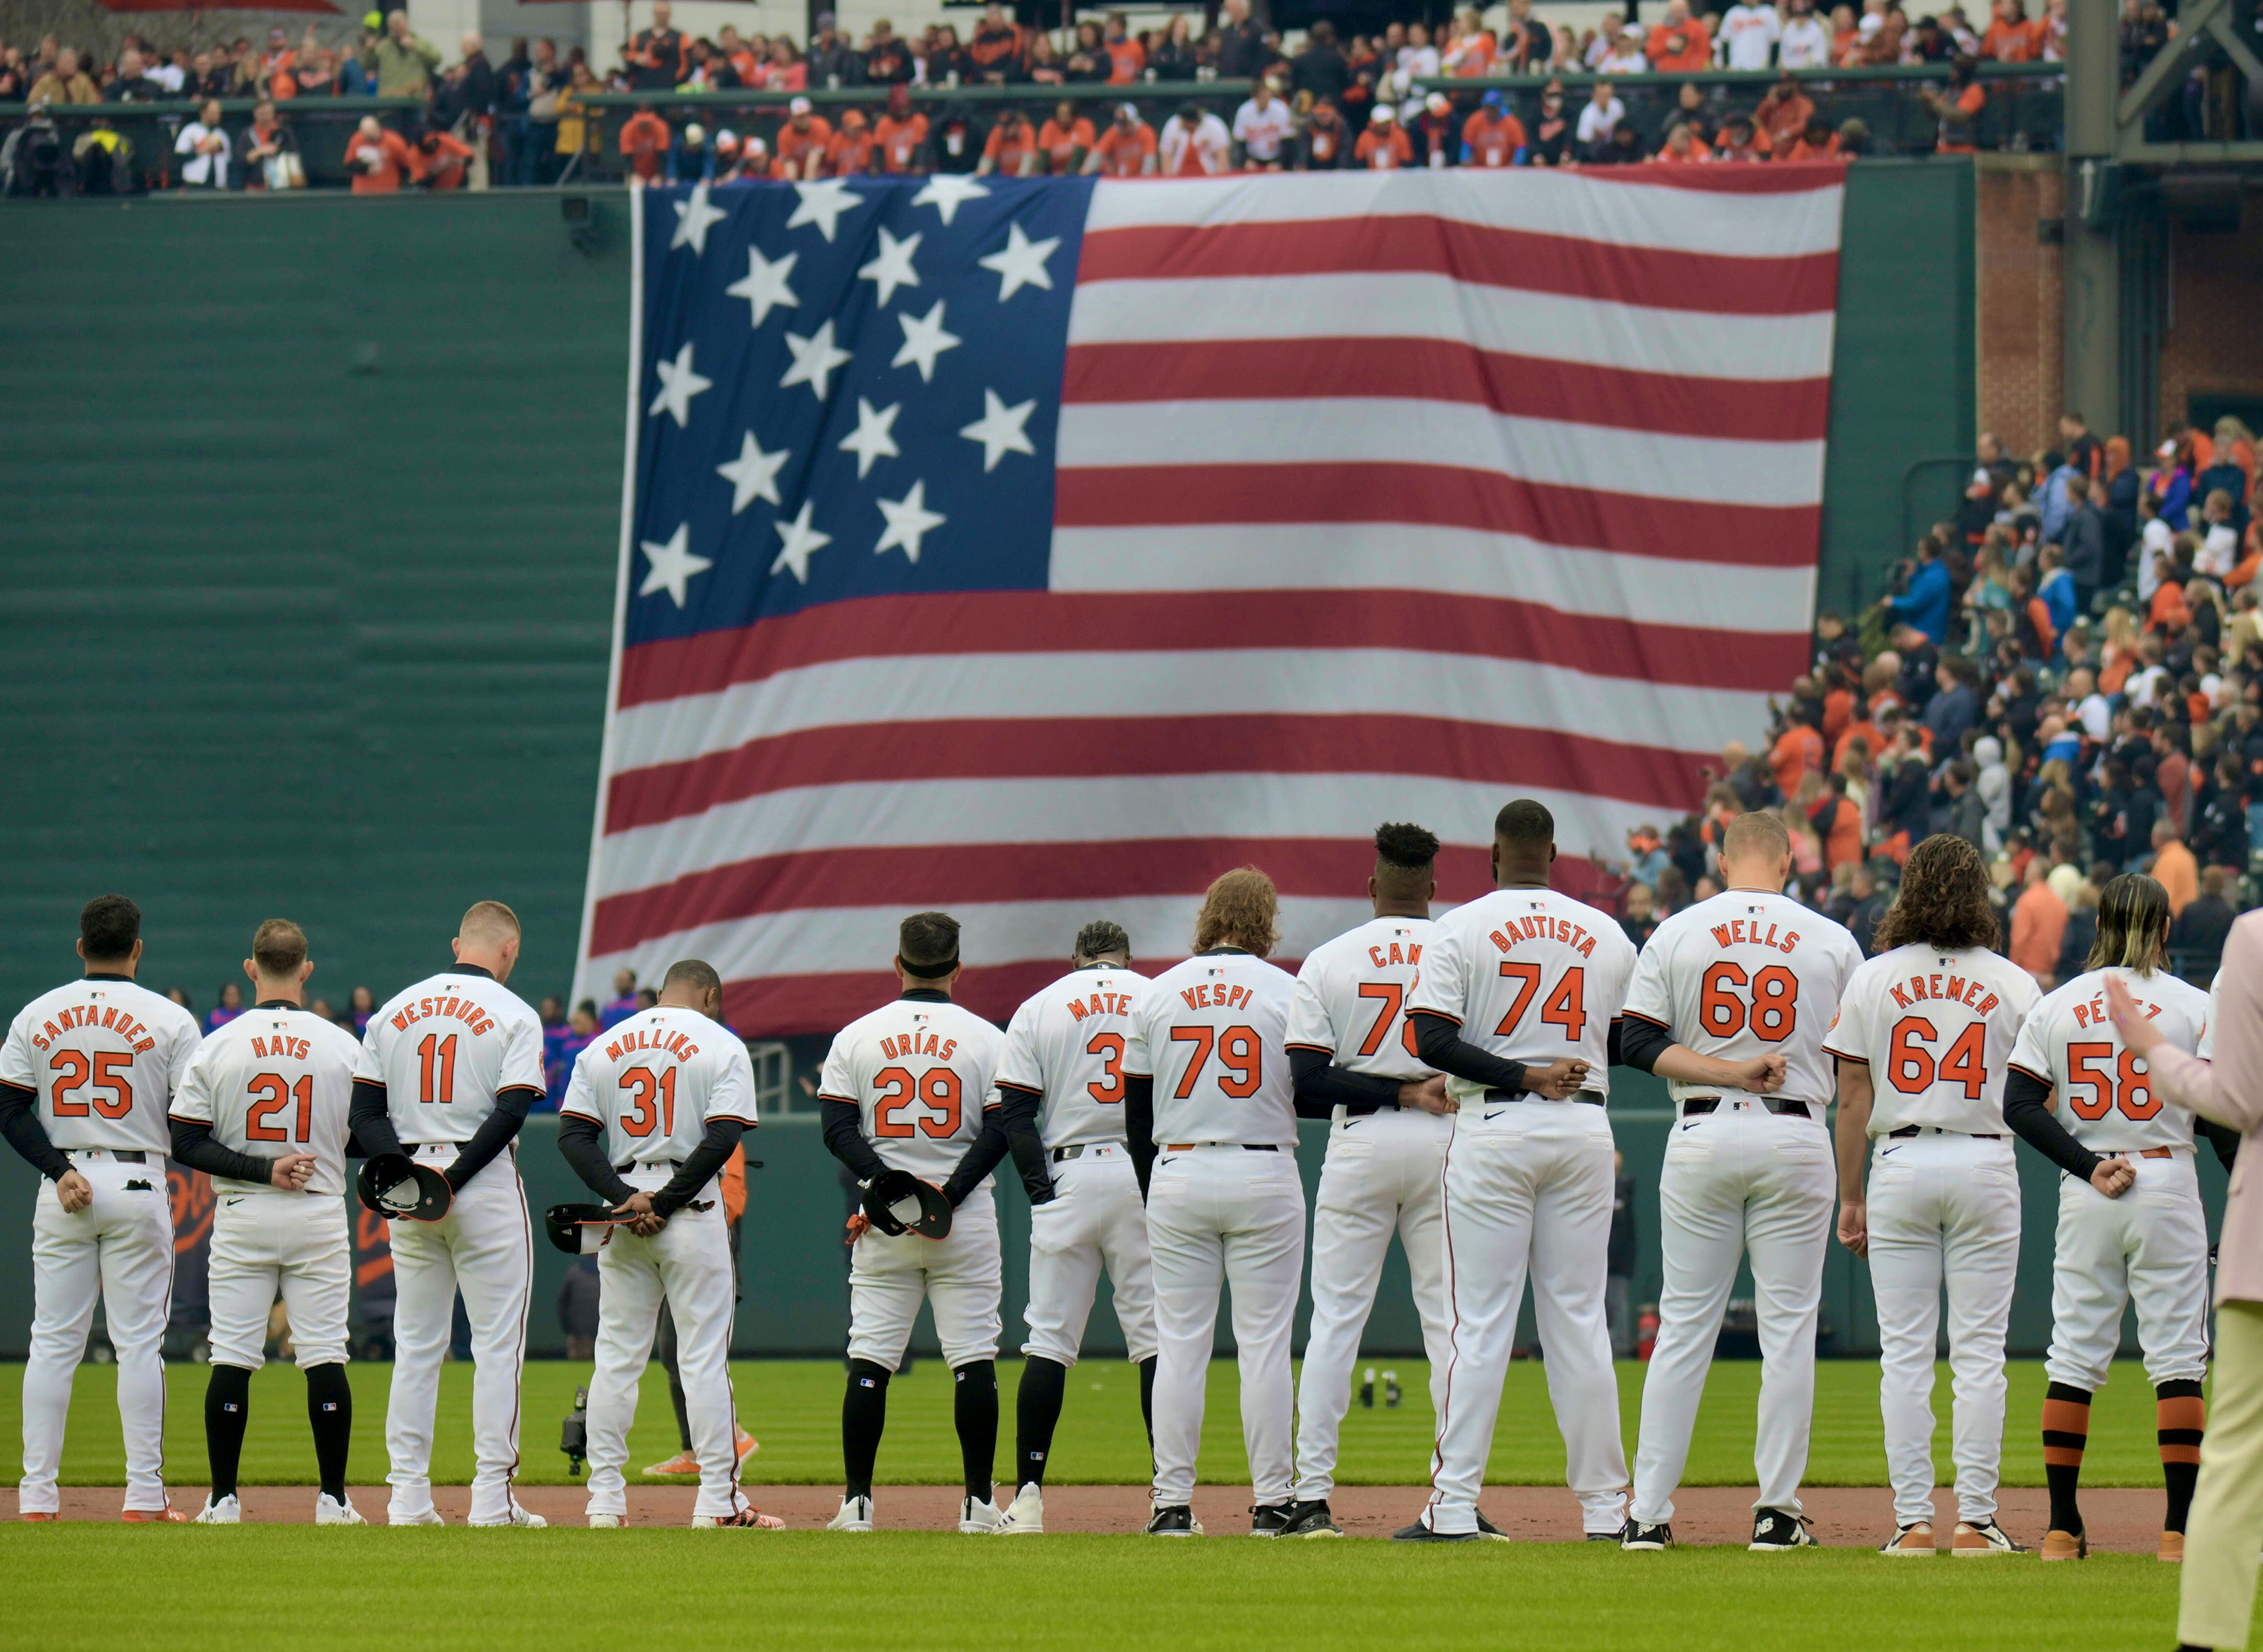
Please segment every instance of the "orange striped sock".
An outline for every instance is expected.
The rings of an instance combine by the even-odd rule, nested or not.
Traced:
[[[2157,1386],[2157,1430],[2167,1495],[2165,1530],[2180,1532],[2184,1531],[2196,1481],[2206,1420],[2206,1403],[2199,1380],[2175,1380]]]
[[[2078,1496],[2081,1467],[2086,1446],[2091,1394],[2066,1384],[2053,1382],[2048,1385],[2042,1414],[2042,1441],[2052,1529],[2077,1532],[2084,1530],[2079,1509]]]

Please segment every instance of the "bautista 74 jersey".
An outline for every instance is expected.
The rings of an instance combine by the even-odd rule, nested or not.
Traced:
[[[17,1016],[0,1050],[0,1083],[38,1095],[38,1116],[54,1146],[62,1149],[140,1150],[163,1156],[170,1153],[168,1108],[199,1042],[198,1024],[180,1006],[120,975],[94,975],[68,984],[37,997]]]
[[[1126,1136],[1122,1104],[1125,1094],[1124,1062],[1132,1018],[1150,985],[1146,979],[1125,968],[1090,967],[1071,971],[1022,1004],[1008,1025],[995,1076],[996,1084],[1043,1094],[1038,1128],[1047,1149],[1074,1143],[1123,1142]]]
[[[1378,917],[1317,947],[1308,954],[1296,978],[1286,1034],[1287,1047],[1327,1052],[1336,1065],[1362,1074],[1402,1080],[1420,1080],[1432,1076],[1417,1053],[1413,1024],[1405,1013],[1406,998],[1415,985],[1434,921],[1425,917]]]
[[[756,1091],[750,1060],[743,1042],[727,1028],[693,1009],[657,1005],[614,1025],[580,1053],[560,1111],[596,1120],[605,1128],[605,1156],[611,1163],[669,1164],[686,1159],[702,1143],[709,1119],[730,1117],[752,1128],[757,1123]]]
[[[900,998],[853,1022],[835,1037],[823,1066],[819,1089],[821,1100],[852,1103],[859,1108],[861,1130],[884,1163],[939,1185],[947,1179],[979,1133],[995,1077],[1001,1038],[990,1022],[937,996]]]
[[[368,1024],[365,1046],[353,1077],[386,1088],[389,1118],[401,1141],[407,1146],[469,1141],[493,1111],[497,1092],[515,1088],[546,1094],[542,1027],[535,1011],[483,971],[448,971],[409,988],[383,1005]]]
[[[345,1157],[353,1071],[361,1051],[351,1033],[302,1008],[251,1009],[221,1027],[199,1046],[170,1108],[172,1117],[209,1124],[213,1140],[233,1151],[264,1159],[310,1152],[317,1163],[303,1192],[336,1197],[345,1192]],[[228,1192],[281,1192],[270,1184],[227,1182]]]
[[[2211,1004],[2206,992],[2165,972],[2146,976],[2114,967],[2084,974],[2045,996],[2025,1017],[2009,1064],[2054,1090],[2054,1109],[2069,1134],[2092,1151],[2108,1156],[2159,1147],[2190,1148],[2194,1136],[2191,1115],[2154,1096],[2147,1079],[2148,1063],[2123,1047],[2106,1007],[2106,982],[2117,976],[2173,1047],[2205,1057],[2208,1051]]]

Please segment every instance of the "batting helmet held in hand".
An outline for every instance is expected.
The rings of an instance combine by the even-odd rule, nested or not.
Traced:
[[[908,1231],[937,1241],[951,1231],[952,1213],[949,1200],[939,1189],[906,1171],[890,1169],[873,1179],[864,1194],[863,1211],[871,1225],[884,1234],[898,1236]]]
[[[448,1214],[453,1193],[445,1177],[438,1170],[417,1163],[401,1154],[380,1154],[365,1162],[358,1179],[358,1193],[365,1207],[388,1219],[437,1222]]]

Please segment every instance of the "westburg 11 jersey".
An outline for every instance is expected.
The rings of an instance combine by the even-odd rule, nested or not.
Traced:
[[[1132,1017],[1151,983],[1129,969],[1104,967],[1074,969],[1028,999],[1016,1010],[1008,1025],[996,1072],[995,1083],[1042,1094],[1038,1128],[1046,1149],[1075,1143],[1124,1142],[1124,1065]]]
[[[1874,1095],[1868,1134],[1875,1138],[1912,1125],[1973,1135],[2003,1133],[2002,1100],[2011,1053],[2021,1025],[2039,995],[2028,972],[1985,947],[1946,951],[1915,942],[1868,960],[1853,973],[1842,995],[1838,1020],[1824,1043],[1827,1054],[1869,1064]]]
[[[1462,1040],[1490,1054],[1533,1067],[1567,1059],[1586,1060],[1590,1069],[1582,1088],[1609,1095],[1609,1027],[1619,1017],[1637,962],[1636,948],[1609,915],[1570,896],[1545,888],[1497,889],[1435,920],[1408,1010],[1440,1015],[1460,1025]],[[1450,1076],[1448,1094],[1464,1102],[1482,1094],[1483,1085]]]
[[[728,1028],[690,1008],[658,1006],[637,1013],[604,1032],[579,1054],[560,1112],[595,1119],[604,1127],[606,1160],[614,1164],[673,1164],[688,1157],[702,1143],[710,1118],[731,1118],[751,1128],[757,1123],[754,1077],[745,1044]]]
[[[303,1008],[286,1005],[246,1010],[199,1044],[170,1107],[171,1117],[209,1125],[213,1140],[232,1151],[267,1159],[310,1153],[317,1163],[302,1192],[287,1193],[270,1184],[214,1180],[228,1192],[263,1192],[291,1197],[343,1195],[352,1074],[361,1052],[353,1034]]]
[[[1640,953],[1623,1014],[1656,1024],[1695,1054],[1736,1063],[1777,1054],[1786,1060],[1782,1098],[1806,1103],[1818,1120],[1834,1093],[1834,1073],[1822,1044],[1837,1014],[1845,983],[1862,961],[1861,948],[1844,927],[1778,892],[1736,889],[1677,912],[1661,923]],[[1721,1085],[1668,1081],[1674,1099],[1720,1093]]]
[[[2106,982],[2117,977],[2172,1047],[2200,1055],[2206,1052],[2212,1004],[2207,992],[2164,972],[2144,976],[2124,968],[2087,972],[2042,997],[2025,1018],[2009,1061],[2011,1066],[2053,1089],[2061,1124],[2085,1147],[2107,1156],[2157,1148],[2191,1148],[2194,1134],[2190,1113],[2165,1104],[2151,1091],[2146,1061],[2124,1048],[2106,1006]]]
[[[1334,1063],[1354,1072],[1405,1081],[1426,1079],[1433,1073],[1419,1058],[1412,1024],[1404,1012],[1406,999],[1417,979],[1434,922],[1427,917],[1379,917],[1311,951],[1297,975],[1286,1036],[1287,1047],[1327,1052]]]
[[[0,1050],[0,1083],[36,1093],[38,1117],[54,1146],[62,1149],[140,1150],[163,1157],[171,1151],[167,1116],[173,1096],[199,1040],[196,1020],[177,1004],[120,975],[95,974],[35,998],[17,1016]]]
[[[1155,979],[1132,1022],[1134,1032],[1125,1056],[1126,1071],[1153,1076],[1153,1141],[1157,1143],[1221,1143],[1294,1148],[1297,1139],[1292,1080],[1285,1051],[1285,1028],[1295,980],[1283,969],[1247,953],[1224,952],[1192,956]]]
[[[851,1103],[859,1108],[860,1127],[883,1163],[939,1185],[949,1177],[979,1133],[995,1076],[1001,1037],[992,1024],[935,992],[905,996],[860,1018],[835,1036],[823,1066],[819,1089],[821,1100]]]
[[[542,1029],[537,1012],[481,968],[444,972],[407,989],[387,1002],[368,1023],[364,1048],[353,1078],[386,1088],[389,1119],[405,1146],[468,1141],[492,1112],[498,1091],[517,1088],[546,1094]]]

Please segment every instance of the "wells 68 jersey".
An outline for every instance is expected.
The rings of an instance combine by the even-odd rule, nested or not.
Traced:
[[[1623,1012],[1657,1024],[1696,1054],[1736,1063],[1781,1054],[1787,1066],[1782,1097],[1809,1103],[1818,1119],[1834,1093],[1834,1074],[1821,1045],[1837,1014],[1845,983],[1862,960],[1860,948],[1847,929],[1779,892],[1731,890],[1674,914],[1660,924],[1641,952]],[[1674,1098],[1717,1093],[1720,1086],[1668,1081]]]
[[[172,1117],[209,1124],[213,1140],[232,1151],[270,1159],[304,1152],[315,1155],[317,1166],[300,1193],[286,1193],[269,1184],[225,1183],[230,1192],[257,1192],[291,1197],[343,1195],[352,1076],[361,1046],[350,1032],[302,1008],[250,1009],[218,1029],[199,1046],[171,1106]]]
[[[1420,1060],[1405,1004],[1417,979],[1433,922],[1426,917],[1377,917],[1312,950],[1297,975],[1286,1037],[1287,1046],[1328,1052],[1336,1065],[1363,1074],[1404,1080],[1427,1079],[1432,1073]]]
[[[1585,1088],[1609,1094],[1609,1026],[1620,1015],[1637,961],[1636,948],[1611,917],[1571,896],[1545,888],[1498,889],[1436,919],[1408,1010],[1445,1016],[1460,1025],[1462,1039],[1497,1056],[1534,1066],[1580,1058],[1590,1065]],[[1449,1094],[1464,1102],[1481,1093],[1482,1087],[1463,1079],[1448,1078]]]
[[[36,998],[16,1017],[0,1054],[0,1083],[37,1093],[39,1119],[56,1148],[141,1150],[162,1156],[170,1153],[169,1106],[199,1040],[197,1023],[181,1006],[119,975],[97,975],[71,982]]]
[[[2173,1047],[2205,1056],[2211,1013],[2209,994],[2165,972],[2144,977],[2122,968],[2087,972],[2042,997],[2025,1017],[2009,1065],[2052,1087],[2058,1120],[2084,1146],[2106,1156],[2160,1147],[2190,1148],[2194,1136],[2191,1114],[2155,1097],[2147,1081],[2148,1063],[2123,1047],[2106,1007],[2106,981],[2117,976]]]
[[[753,1072],[744,1043],[727,1027],[692,1009],[656,1005],[616,1025],[583,1049],[577,1060],[560,1111],[596,1119],[605,1128],[605,1156],[611,1163],[666,1164],[683,1160],[699,1146],[710,1118],[732,1118],[750,1127],[757,1122]]]
[[[2002,956],[1981,947],[1947,952],[1913,942],[1868,960],[1855,971],[1843,992],[1838,1020],[1825,1041],[1826,1054],[1869,1064],[1874,1095],[1869,1133],[1873,1138],[1911,1125],[1977,1135],[2003,1132],[2002,1099],[2014,1042],[2038,994],[2030,975]]]
[[[1090,967],[1071,971],[1027,1000],[1016,1010],[1007,1028],[995,1083],[1042,1093],[1039,1131],[1047,1149],[1074,1143],[1124,1141],[1124,1063],[1133,1015],[1147,992],[1148,980],[1127,969]]]
[[[824,1064],[819,1089],[821,1100],[853,1103],[859,1108],[861,1129],[884,1163],[939,1185],[948,1177],[979,1133],[996,1073],[1001,1037],[988,1021],[938,996],[904,996],[860,1018],[835,1035]]]
[[[495,1095],[502,1090],[524,1089],[546,1094],[541,1024],[534,1010],[483,971],[447,971],[409,988],[385,1004],[367,1025],[364,1049],[353,1077],[386,1087],[390,1120],[403,1145],[464,1142],[472,1138],[494,1109]]]

